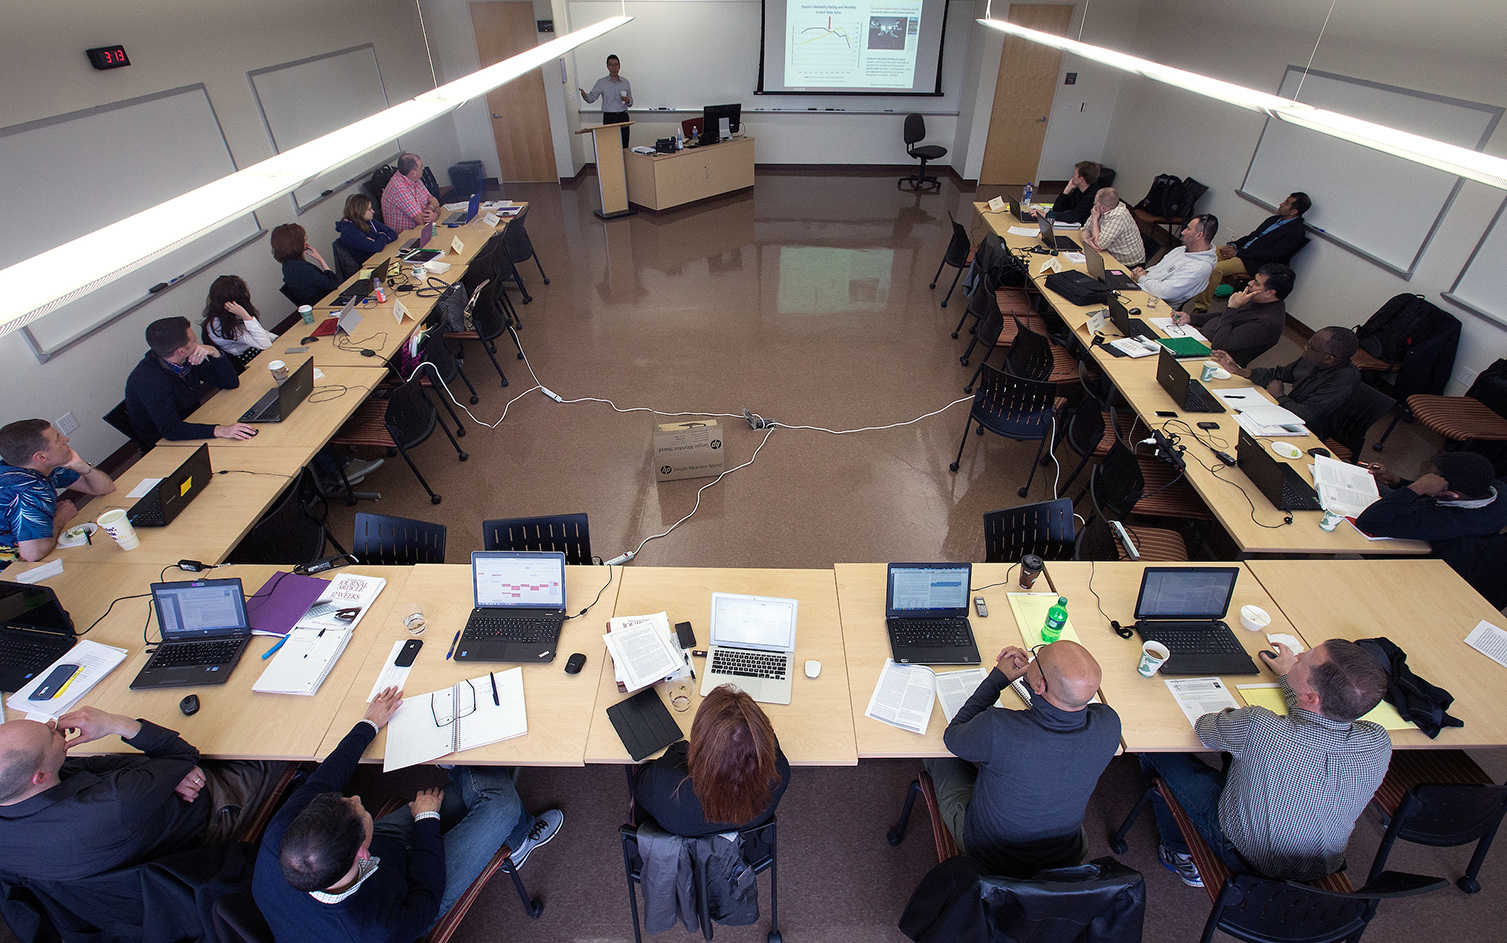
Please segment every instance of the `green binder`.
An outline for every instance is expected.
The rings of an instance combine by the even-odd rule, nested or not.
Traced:
[[[1164,337],[1157,340],[1178,359],[1205,358],[1211,354],[1211,348],[1205,344],[1192,337]]]

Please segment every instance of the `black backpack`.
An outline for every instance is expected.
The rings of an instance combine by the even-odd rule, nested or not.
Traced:
[[[1178,215],[1178,208],[1183,204],[1185,185],[1181,178],[1167,173],[1156,176],[1146,196],[1135,207],[1157,217],[1172,217]]]
[[[1394,296],[1380,308],[1362,325],[1357,326],[1356,331],[1362,349],[1372,356],[1387,363],[1401,364],[1409,346],[1421,338],[1439,309],[1421,295],[1404,293]]]
[[[1377,660],[1388,673],[1388,685],[1384,699],[1393,704],[1404,719],[1412,721],[1430,738],[1436,738],[1443,727],[1462,727],[1464,722],[1447,714],[1447,708],[1453,704],[1453,694],[1416,675],[1406,664],[1407,654],[1386,637],[1357,640],[1356,644]]]

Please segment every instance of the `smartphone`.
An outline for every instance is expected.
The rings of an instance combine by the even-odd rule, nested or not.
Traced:
[[[394,663],[396,667],[410,667],[414,662],[423,644],[423,640],[415,639],[407,640],[396,658]]]
[[[1154,413],[1157,417],[1174,418],[1178,415],[1175,411],[1164,410],[1158,410]]]
[[[690,621],[677,622],[675,627],[679,645],[683,649],[694,649],[697,643],[696,638]]]
[[[60,664],[36,687],[27,700],[39,702],[49,700],[55,697],[68,682],[81,670],[81,666],[77,664]]]

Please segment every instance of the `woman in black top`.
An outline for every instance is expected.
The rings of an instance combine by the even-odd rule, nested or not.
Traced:
[[[298,305],[314,305],[339,286],[341,280],[313,247],[308,244],[305,229],[297,224],[283,224],[273,230],[270,240],[273,257],[282,264],[285,293]]]
[[[769,719],[749,695],[725,684],[708,693],[698,708],[689,740],[672,744],[663,756],[640,767],[635,778],[635,799],[639,820],[649,816],[667,832],[691,838],[760,825],[772,816],[790,780],[790,766],[780,749]]]

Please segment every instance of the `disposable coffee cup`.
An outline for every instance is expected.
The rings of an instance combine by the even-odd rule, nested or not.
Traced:
[[[1169,650],[1161,643],[1154,641],[1146,641],[1142,647],[1141,658],[1136,671],[1143,677],[1149,678],[1156,674],[1170,656]]]
[[[287,380],[289,376],[289,371],[284,361],[280,360],[274,360],[267,365],[275,382],[280,384]]]
[[[1206,382],[1214,379],[1219,369],[1218,364],[1213,361],[1205,361],[1202,366],[1201,375],[1201,380]]]
[[[1326,510],[1319,523],[1320,528],[1327,532],[1333,532],[1344,517],[1332,511]]]
[[[304,324],[313,324],[315,320],[312,307],[308,305],[301,305],[297,310]]]
[[[1044,561],[1039,555],[1027,554],[1021,558],[1019,584],[1020,588],[1027,590],[1031,589],[1044,567]]]
[[[136,549],[140,545],[140,540],[128,518],[125,510],[116,508],[107,511],[98,518],[97,523],[102,528],[119,544],[122,549],[128,551]]]

